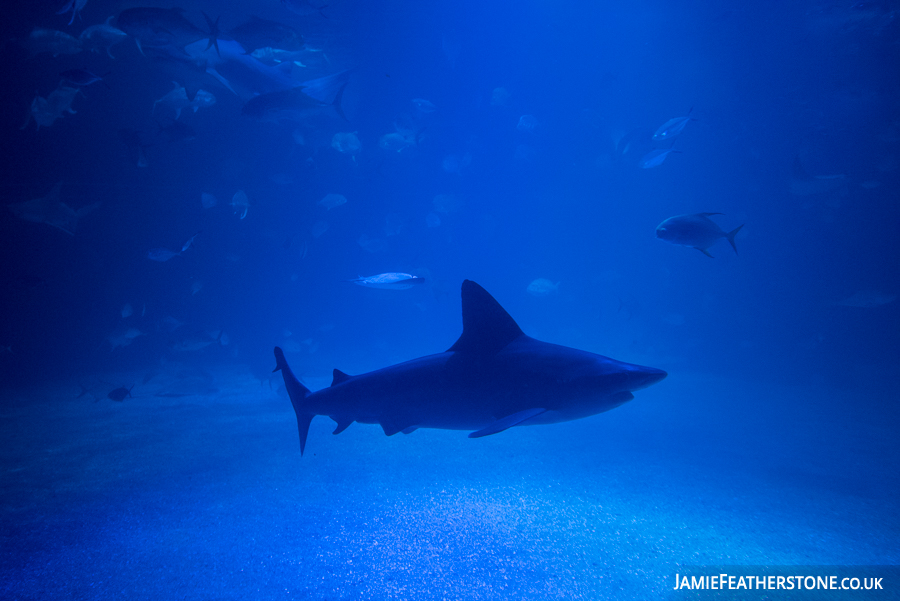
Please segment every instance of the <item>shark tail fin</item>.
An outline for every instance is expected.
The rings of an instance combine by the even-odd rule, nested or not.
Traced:
[[[735,242],[735,238],[736,234],[740,231],[744,224],[743,224],[730,232],[726,233],[726,237],[733,248],[737,255],[737,250]]]
[[[281,371],[284,379],[285,386],[288,392],[297,419],[299,436],[302,456],[304,452],[309,428],[311,422],[314,416],[305,406],[305,397],[311,393],[294,375],[287,363],[282,350],[280,347],[275,347],[274,352],[276,360],[276,366],[273,371]]]

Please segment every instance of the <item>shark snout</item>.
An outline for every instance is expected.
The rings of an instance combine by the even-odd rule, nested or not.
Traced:
[[[630,365],[626,373],[627,390],[634,391],[648,387],[662,380],[667,376],[667,372],[656,368],[634,365]]]

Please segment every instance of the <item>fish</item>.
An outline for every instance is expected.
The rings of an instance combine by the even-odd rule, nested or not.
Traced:
[[[83,48],[88,49],[92,52],[99,52],[102,48],[110,58],[115,59],[109,49],[129,36],[126,33],[111,24],[114,17],[110,16],[105,23],[90,26],[83,30],[78,39],[81,43]]]
[[[344,154],[355,155],[361,151],[361,143],[356,132],[338,132],[333,135],[331,143],[332,148]]]
[[[893,294],[888,294],[871,290],[862,290],[856,292],[851,296],[836,303],[837,305],[842,306],[858,308],[870,309],[886,305],[892,303],[897,299],[897,295]]]
[[[114,401],[119,402],[123,402],[126,397],[131,397],[132,399],[131,391],[134,387],[134,383],[131,388],[125,388],[124,386],[113,390],[108,393],[107,397]]]
[[[246,193],[242,190],[238,190],[233,196],[230,206],[234,207],[236,214],[240,213],[240,219],[244,219],[247,215],[250,203]]]
[[[24,130],[33,118],[35,122],[37,131],[41,126],[50,127],[57,119],[61,118],[66,114],[77,114],[71,106],[76,96],[80,92],[80,88],[61,85],[46,97],[36,96],[33,100],[25,123],[19,128]]]
[[[425,99],[420,98],[416,98],[411,101],[416,110],[421,113],[426,114],[432,113],[436,110],[436,106],[431,102]]]
[[[623,362],[589,352],[539,341],[524,334],[516,322],[486,290],[474,282],[465,279],[461,287],[463,331],[458,340],[446,351],[355,376],[334,369],[331,387],[312,392],[295,377],[280,347],[275,347],[276,371],[280,370],[297,419],[301,456],[305,451],[310,423],[316,415],[327,415],[337,423],[334,434],[342,432],[354,422],[380,425],[387,437],[402,432],[408,434],[419,428],[469,430],[469,438],[478,438],[499,433],[516,426],[550,424],[580,419],[610,410],[634,398],[633,392],[657,383],[668,375],[663,370]]]
[[[71,87],[84,87],[97,82],[103,81],[103,77],[97,75],[86,69],[72,69],[61,72],[62,83]]]
[[[652,137],[653,141],[658,142],[672,140],[682,133],[688,123],[693,120],[690,116],[693,106],[687,116],[674,118],[668,120],[656,130]]]
[[[283,50],[278,48],[268,47],[263,47],[253,50],[250,54],[252,57],[266,65],[271,66],[276,66],[285,63],[291,63],[299,67],[309,67],[302,61],[310,62],[310,59],[315,57],[322,52],[308,49],[298,50]]]
[[[281,0],[281,4],[290,11],[301,16],[308,16],[318,14],[324,17],[325,15],[323,11],[329,4],[321,0]]]
[[[109,335],[106,339],[111,345],[111,350],[114,350],[118,347],[124,347],[129,345],[138,337],[145,334],[136,328],[126,328],[117,331]]]
[[[183,245],[180,252],[184,252],[190,248],[193,243],[194,239],[202,232],[198,232],[188,239]]]
[[[740,231],[744,224],[729,232],[725,232],[714,222],[709,217],[713,215],[722,215],[722,213],[699,213],[674,216],[663,221],[656,229],[656,238],[675,244],[694,248],[711,258],[714,258],[707,250],[721,238],[727,239],[737,255],[735,240],[736,234]]]
[[[228,340],[221,329],[217,331],[209,332],[201,331],[183,339],[173,342],[170,346],[172,350],[179,352],[189,352],[198,351],[208,347],[214,344],[225,346]]]
[[[30,32],[29,37],[21,42],[32,58],[33,57],[42,54],[50,54],[54,57],[64,54],[76,54],[82,51],[82,44],[81,40],[61,31],[37,27]]]
[[[644,169],[654,168],[662,164],[670,153],[678,153],[682,151],[670,149],[656,149],[649,152],[643,156],[639,163],[639,166]]]
[[[342,120],[347,120],[341,105],[343,94],[349,79],[349,71],[345,70],[328,76],[303,82],[291,88],[258,95],[247,102],[242,109],[243,115],[276,122],[284,120],[302,121],[311,116],[319,114],[330,107]]]
[[[61,202],[60,197],[62,182],[56,184],[47,196],[17,203],[7,205],[8,209],[16,216],[26,221],[45,224],[63,231],[70,235],[74,235],[80,220],[100,207],[101,203],[97,202],[74,210]]]
[[[183,10],[178,8],[135,7],[121,11],[115,23],[119,29],[134,38],[139,50],[143,53],[145,47],[150,48],[164,49],[174,56],[185,55],[184,47],[199,40],[207,40],[206,49],[214,48],[219,51],[218,19],[214,22],[204,13],[209,30],[205,32],[186,19]]]
[[[76,17],[81,11],[87,3],[87,0],[67,0],[65,4],[55,13],[58,15],[63,15],[69,11],[73,12],[67,25],[72,25]]]
[[[527,114],[521,116],[518,122],[516,129],[521,132],[528,133],[533,133],[538,127],[539,123],[533,115]]]
[[[390,272],[366,277],[361,277],[350,281],[360,286],[390,290],[404,290],[425,283],[425,278],[420,277],[404,273]]]
[[[213,195],[205,192],[201,194],[201,204],[204,209],[214,208],[218,203],[217,198]]]
[[[195,113],[202,107],[208,107],[216,104],[216,97],[211,93],[203,89],[199,89],[195,92],[193,100],[189,98],[185,87],[178,83],[173,81],[175,87],[169,92],[159,99],[154,102],[153,112],[157,113],[157,108],[161,106],[170,110],[174,111],[175,119],[179,119],[181,115],[182,109],[191,108]]]
[[[795,156],[792,166],[792,173],[790,183],[790,190],[793,194],[802,196],[822,194],[836,190],[844,186],[846,182],[846,175],[842,174],[811,176],[805,169],[800,160],[799,156]]]
[[[546,278],[537,278],[530,283],[527,288],[527,292],[533,296],[538,297],[545,297],[558,292],[560,282],[554,283]]]
[[[399,153],[406,149],[417,145],[416,133],[412,130],[404,130],[393,132],[383,135],[379,141],[379,146],[385,150],[392,151]]]
[[[170,143],[177,143],[184,142],[196,139],[197,135],[196,131],[191,126],[176,120],[165,126],[158,122],[158,129],[157,134],[160,139]]]
[[[316,204],[323,207],[328,210],[335,208],[347,203],[347,198],[340,194],[329,193]]]
[[[149,251],[147,255],[148,259],[159,262],[165,262],[176,256],[181,256],[180,252],[172,251],[166,248],[158,247],[160,248],[154,248]]]
[[[247,21],[229,31],[228,35],[251,53],[257,49],[270,48],[288,51],[299,51],[304,47],[305,41],[302,35],[291,26],[275,21],[263,19],[252,15]]]

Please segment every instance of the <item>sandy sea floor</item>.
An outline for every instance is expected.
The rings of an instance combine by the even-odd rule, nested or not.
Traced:
[[[189,378],[161,374],[142,385],[142,374],[99,375],[80,399],[77,383],[8,392],[2,399],[0,477],[0,598],[9,599],[664,599],[684,565],[883,565],[900,563],[900,446],[895,397],[727,381],[699,375],[675,375],[612,412],[574,423],[516,429],[474,441],[461,432],[426,430],[387,438],[377,426],[356,425],[332,437],[333,422],[324,416],[314,420],[304,458],[300,456],[295,420],[287,396],[239,370]],[[135,380],[134,397],[118,403],[105,398],[106,391]],[[314,390],[328,382],[308,382]]]

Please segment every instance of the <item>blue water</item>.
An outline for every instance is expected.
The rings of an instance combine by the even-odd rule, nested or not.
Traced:
[[[900,164],[900,5],[892,1],[867,3],[791,2],[729,7],[707,3],[365,3],[337,0],[301,16],[280,4],[183,2],[183,17],[201,31],[206,11],[227,33],[254,15],[291,26],[305,37],[306,49],[283,73],[298,83],[349,71],[338,111],[325,102],[300,116],[264,120],[241,114],[247,100],[227,64],[219,70],[231,89],[203,69],[218,56],[189,56],[181,46],[139,51],[133,34],[105,51],[30,55],[28,37],[36,26],[77,35],[134,4],[89,0],[71,26],[53,3],[24,7],[3,21],[2,138],[0,312],[0,597],[16,599],[128,598],[289,599],[641,599],[670,597],[675,575],[692,566],[895,566],[900,562],[898,400]],[[315,418],[301,458],[294,415],[271,351],[280,345],[295,372],[312,391],[329,386],[334,367],[354,375],[447,349],[461,333],[460,283],[478,281],[532,337],[668,371],[668,377],[610,412],[570,423],[514,429],[472,441],[463,432],[425,429],[385,438],[379,426],[355,424],[337,437],[327,416]],[[702,252],[656,239],[655,228],[668,217],[703,212],[735,239],[736,251],[722,238]],[[70,97],[73,113],[45,107],[69,69],[86,69],[104,78]],[[181,111],[153,105],[176,86],[213,93],[216,104]],[[386,272],[412,273],[426,282],[408,290],[368,289],[349,280]],[[690,117],[672,144],[650,139],[665,121]],[[671,148],[661,165],[640,168],[649,152]],[[335,133],[358,138],[359,151],[336,148]],[[347,203],[327,208],[318,202],[339,193]],[[117,403],[107,393],[124,386],[132,395]],[[160,247],[180,255],[157,261]],[[240,190],[250,204],[231,206]]]

